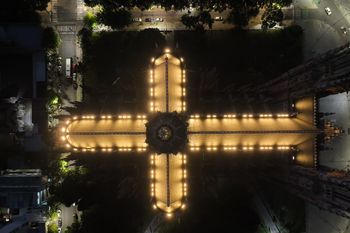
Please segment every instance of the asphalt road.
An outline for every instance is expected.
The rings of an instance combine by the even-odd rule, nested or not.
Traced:
[[[84,13],[83,2],[82,0],[54,0],[53,3],[53,20],[54,18],[53,24],[56,28],[59,34],[61,39],[61,43],[59,47],[59,53],[62,58],[63,65],[61,66],[65,67],[66,63],[66,58],[73,58],[73,64],[76,64],[81,58],[81,49],[78,43],[77,33],[81,29],[82,25],[82,21]],[[65,93],[68,97],[68,99],[63,101],[65,107],[73,105],[69,102],[82,101],[82,88],[79,86],[82,84],[82,80],[80,76],[78,76],[77,81],[78,85],[78,89],[76,91],[73,87],[72,82],[63,77],[62,80],[68,84],[67,88],[65,89]]]

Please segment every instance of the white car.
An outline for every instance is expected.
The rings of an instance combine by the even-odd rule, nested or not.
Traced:
[[[134,22],[142,22],[142,18],[136,17],[138,18],[134,18],[133,21]]]
[[[326,6],[325,11],[327,15],[331,15],[332,13],[329,7],[327,7]]]
[[[346,27],[343,26],[341,27],[340,28],[343,33],[343,34],[347,34],[347,30]]]

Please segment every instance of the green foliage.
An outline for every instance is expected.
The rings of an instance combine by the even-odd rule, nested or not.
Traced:
[[[203,30],[205,25],[206,25],[211,29],[214,21],[211,17],[209,11],[200,11],[198,15],[194,16],[192,16],[189,14],[184,14],[181,18],[181,22],[188,28],[198,29]]]
[[[50,223],[48,226],[48,233],[57,233],[58,231],[58,227],[56,223]]]
[[[127,10],[123,8],[119,9],[109,8],[104,8],[103,11],[97,14],[97,17],[101,23],[102,23],[109,26],[113,29],[122,29],[131,24],[132,22],[132,17],[131,13]]]
[[[268,5],[264,12],[262,16],[262,29],[267,29],[272,28],[277,25],[277,23],[282,21],[283,19],[283,14],[282,10],[281,5],[273,3],[273,4]]]
[[[84,26],[91,30],[92,30],[96,27],[98,22],[98,17],[97,19],[96,15],[91,12],[87,12],[87,13],[84,18]]]
[[[54,50],[58,48],[60,42],[60,38],[57,32],[51,27],[45,27],[42,33],[42,41],[43,47],[47,50]]]
[[[55,196],[59,202],[63,203],[67,206],[71,206],[73,203],[78,202],[79,199],[82,195],[83,190],[84,192],[84,181],[82,172],[78,167],[74,170],[68,171],[64,179],[56,188],[54,192]]]
[[[159,5],[165,8],[165,10],[181,10],[188,9],[190,5],[194,8],[198,9],[200,13],[196,16],[190,16],[188,13],[182,16],[181,20],[184,25],[189,28],[203,29],[206,24],[210,29],[213,22],[208,13],[210,11],[217,11],[221,12],[227,9],[231,9],[231,11],[227,21],[239,27],[243,27],[247,26],[250,19],[258,14],[259,9],[266,8],[273,5],[280,8],[291,4],[293,0],[210,0],[193,0],[189,1],[183,0],[126,0],[119,1],[115,0],[85,0],[85,3],[89,6],[102,6],[103,10],[98,17],[101,22],[115,29],[121,29],[127,26],[131,23],[131,18],[125,13],[133,7],[137,7],[143,10],[148,9],[153,5]],[[267,14],[264,24],[268,26],[273,24],[273,22],[278,22],[282,19],[280,15],[281,11],[269,12],[272,14]]]
[[[190,14],[183,14],[181,18],[181,22],[188,28],[195,28],[197,26],[198,22],[198,17],[194,16],[191,16]]]
[[[256,16],[259,12],[259,10],[260,6],[258,1],[245,1],[239,0],[238,2],[237,0],[233,6],[233,9],[231,10],[227,19],[227,22],[233,24],[238,27],[243,27],[247,26],[250,19],[251,18]]]

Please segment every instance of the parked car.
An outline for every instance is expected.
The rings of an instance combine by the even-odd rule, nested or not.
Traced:
[[[327,7],[326,6],[325,11],[327,15],[331,15],[332,13],[329,7]]]
[[[154,20],[151,18],[145,18],[145,22],[152,22]]]
[[[216,21],[223,21],[223,17],[221,16],[215,16],[214,19]]]
[[[165,20],[162,18],[156,18],[155,21],[158,22],[163,22]]]
[[[347,28],[343,26],[341,28],[340,26],[340,30],[344,33],[342,34],[347,34]]]
[[[58,227],[62,227],[62,219],[60,217],[58,220]]]
[[[142,18],[138,17],[137,18],[133,18],[133,22],[142,22]]]

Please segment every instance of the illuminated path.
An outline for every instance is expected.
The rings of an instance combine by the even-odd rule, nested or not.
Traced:
[[[61,138],[68,150],[79,152],[94,152],[99,151],[109,153],[117,151],[122,152],[150,152],[150,176],[151,182],[150,193],[152,197],[154,208],[162,210],[169,216],[179,209],[184,209],[186,197],[188,192],[187,188],[186,154],[200,151],[215,152],[221,151],[231,153],[237,151],[242,153],[257,150],[280,150],[293,152],[293,156],[297,161],[312,164],[315,137],[320,131],[314,127],[314,98],[309,98],[298,101],[295,105],[296,112],[292,114],[286,113],[273,114],[269,113],[253,114],[236,114],[232,113],[222,114],[198,114],[188,115],[186,107],[186,75],[183,61],[167,52],[156,59],[152,59],[152,65],[148,76],[150,88],[149,114],[88,116],[76,116],[69,119],[61,130]]]

